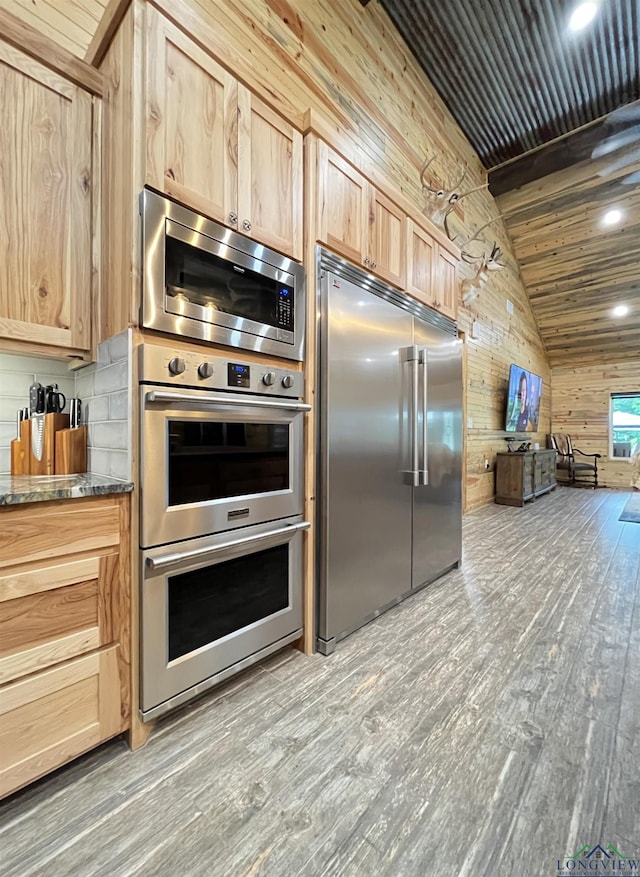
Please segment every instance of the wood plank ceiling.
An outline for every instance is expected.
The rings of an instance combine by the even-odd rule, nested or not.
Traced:
[[[59,45],[82,59],[86,52],[107,4],[107,0],[0,0],[0,8],[13,14],[29,25],[53,40]]]
[[[427,0],[379,0],[489,170],[490,187],[512,238],[525,284],[552,366],[640,358],[640,175],[631,174],[640,169],[640,137],[612,155],[592,160],[592,149],[613,134],[640,124],[640,113],[626,119],[606,115],[640,98],[640,6],[637,0],[598,0],[596,18],[582,31],[570,34],[566,26],[576,4],[563,0],[453,0],[441,5]],[[621,223],[607,227],[602,220],[608,210],[621,210]],[[613,306],[626,303],[630,310],[625,317],[612,316]]]

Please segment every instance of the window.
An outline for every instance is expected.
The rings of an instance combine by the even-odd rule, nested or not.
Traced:
[[[610,434],[611,438],[610,456],[615,458],[631,456],[640,446],[640,392],[636,393],[620,393],[611,395]]]

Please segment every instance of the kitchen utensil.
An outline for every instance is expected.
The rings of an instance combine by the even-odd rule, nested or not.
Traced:
[[[31,451],[29,463],[29,474],[34,475],[51,475],[55,473],[55,435],[60,430],[69,429],[69,415],[51,412],[46,414],[34,414],[30,420],[31,434]]]
[[[26,474],[25,469],[25,452],[26,444],[22,440],[22,436],[23,430],[22,426],[26,409],[19,409],[17,412],[17,437],[11,443],[11,475],[21,475]]]
[[[29,407],[31,414],[42,414],[45,410],[45,393],[43,385],[36,381],[30,385],[29,394]]]
[[[70,427],[73,429],[80,427],[82,416],[82,402],[80,398],[71,398],[69,403],[70,405]]]
[[[61,413],[66,405],[66,398],[63,393],[58,390],[58,384],[47,385],[45,392],[45,413]]]
[[[31,449],[32,455],[38,462],[42,461],[44,442],[44,413],[34,413],[32,408],[32,415],[30,419],[31,423]],[[31,473],[34,474],[47,474],[45,473]]]

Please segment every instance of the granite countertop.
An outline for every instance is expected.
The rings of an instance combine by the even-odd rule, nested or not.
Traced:
[[[44,476],[13,476],[9,474],[0,474],[0,506],[65,499],[130,492],[134,488],[132,483],[113,478],[85,473],[72,475]]]

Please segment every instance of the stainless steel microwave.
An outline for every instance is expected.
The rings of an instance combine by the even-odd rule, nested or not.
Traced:
[[[145,188],[140,199],[143,222],[143,284],[142,323],[144,327],[187,337],[270,354],[298,361],[303,359],[305,312],[305,272],[302,266],[289,258],[208,219]]]

